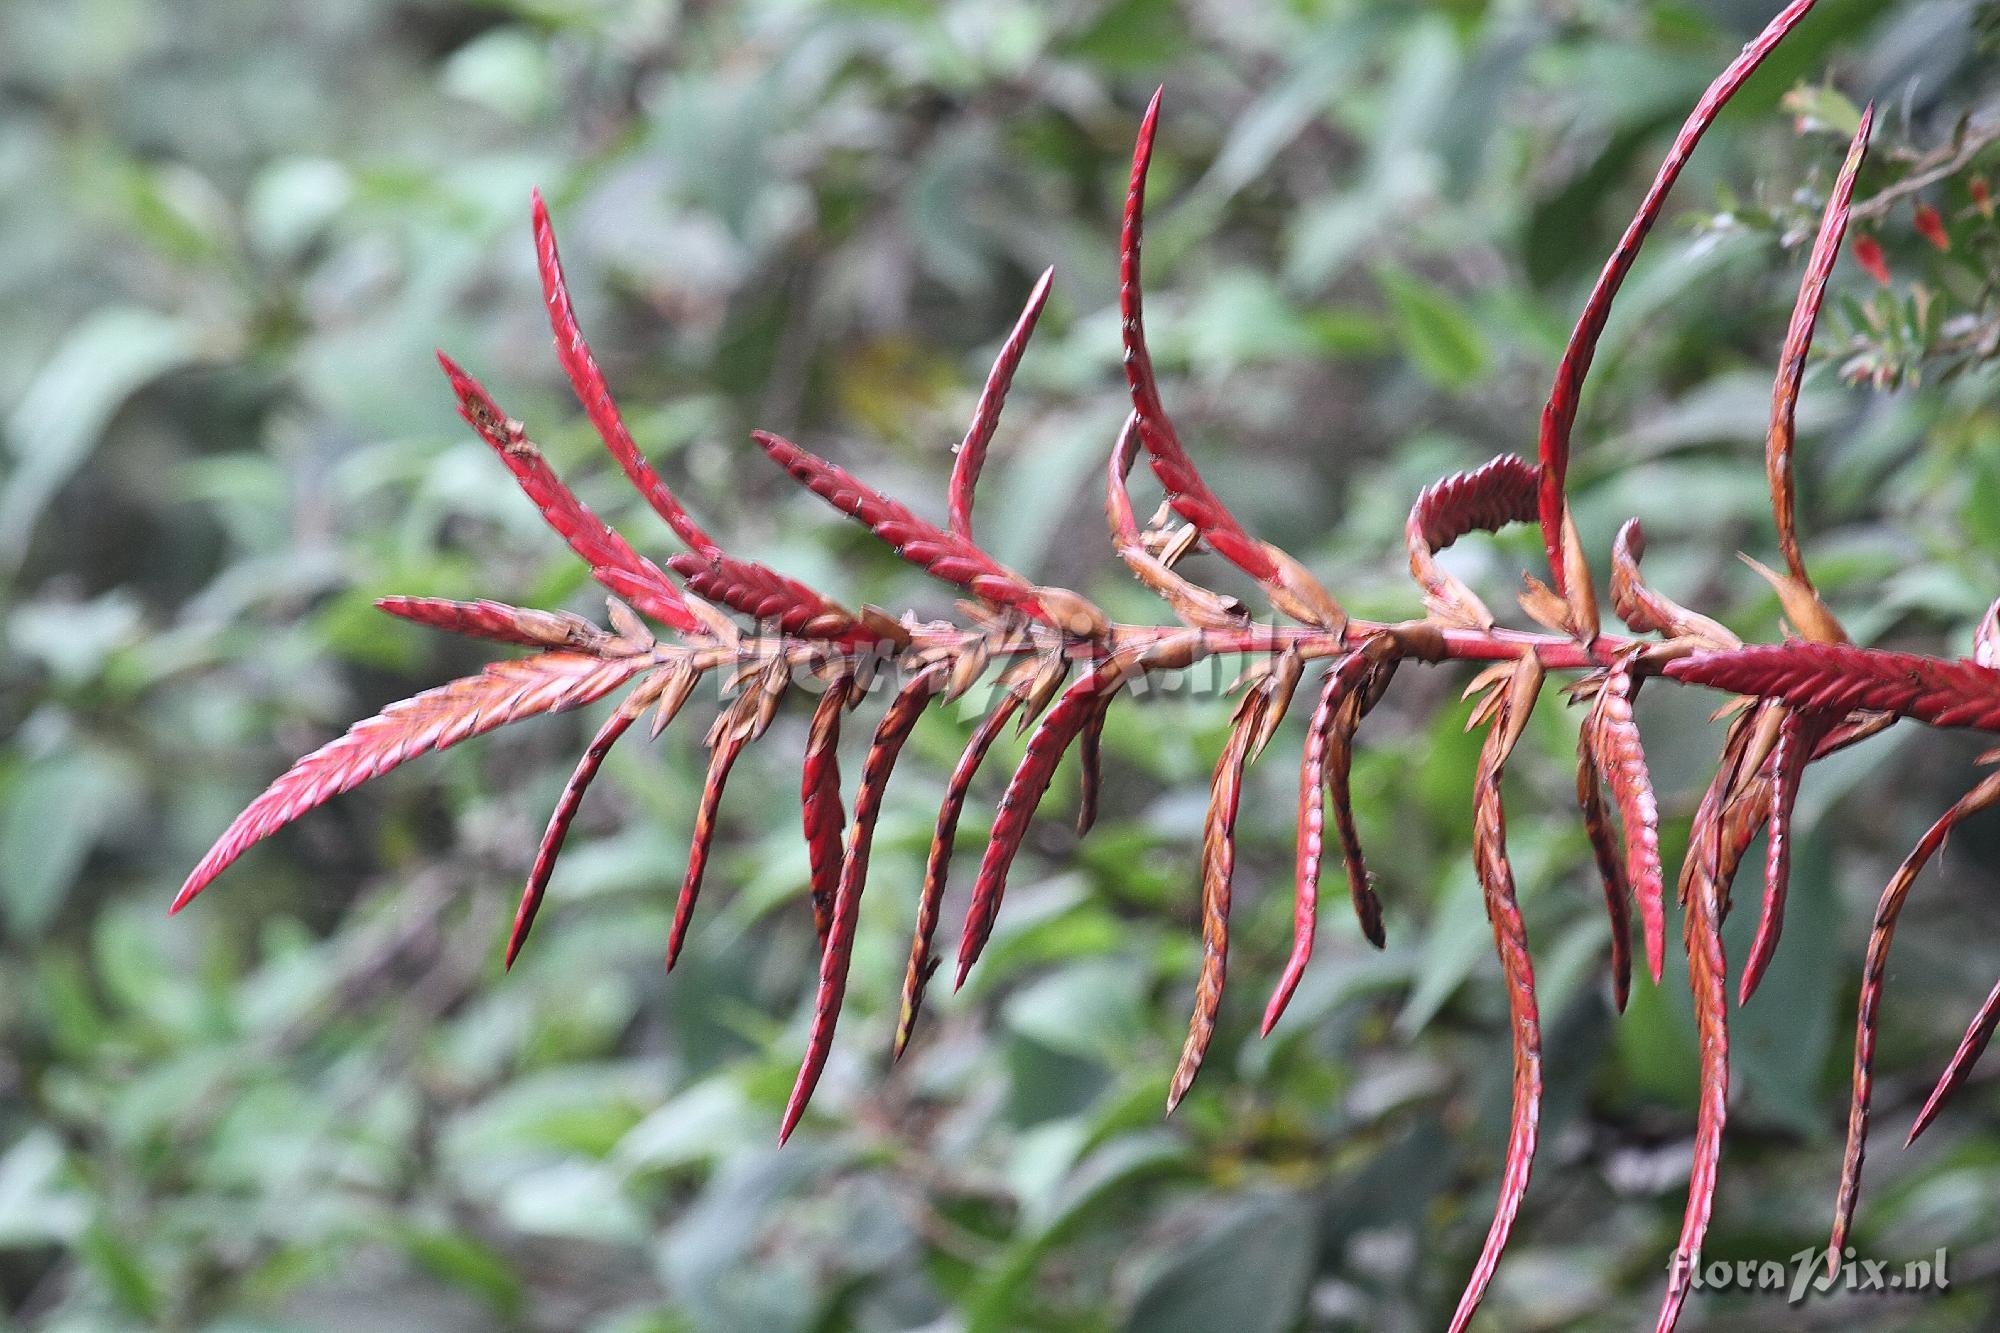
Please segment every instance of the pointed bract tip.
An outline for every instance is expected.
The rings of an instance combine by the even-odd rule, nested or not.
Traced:
[[[779,1133],[778,1142],[781,1147],[786,1143],[797,1127],[811,1098],[813,1084],[809,1081],[807,1071],[801,1070],[798,1080],[789,1097]]]
[[[676,906],[675,918],[671,926],[668,947],[665,958],[665,967],[668,972],[672,971],[682,950],[691,923],[694,903],[688,887],[685,883]]]
[[[1747,1005],[1757,990],[1768,964],[1769,955],[1768,951],[1749,959],[1739,982],[1738,1008]]]
[[[1917,1115],[1903,1143],[1905,1149],[1909,1148],[1932,1124],[1949,1098],[1957,1089],[1967,1067],[1956,1057],[1941,1076]],[[1967,1052],[1963,1047],[1959,1055],[1964,1056]],[[2000,993],[2000,987],[1996,987],[1996,993]]]
[[[1052,288],[1055,271],[1054,265],[1050,265],[1043,270],[1032,287],[1025,304],[1022,319],[1024,323],[1037,319],[1045,305]]]
[[[1149,168],[1151,154],[1155,138],[1162,97],[1165,89],[1163,85],[1153,96],[1143,116],[1135,137],[1134,157],[1134,168],[1135,184],[1141,184]]]
[[[1280,1001],[1278,996],[1274,995],[1269,1003],[1260,1023],[1260,1039],[1268,1038],[1282,1014],[1284,1006]]]
[[[1306,959],[1295,956],[1288,963],[1268,1003],[1261,1022],[1260,1036],[1268,1037],[1287,1008],[1302,977]]]

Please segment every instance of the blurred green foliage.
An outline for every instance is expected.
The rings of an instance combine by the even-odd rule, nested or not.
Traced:
[[[1289,936],[1292,728],[1254,775],[1243,818],[1233,990],[1206,1074],[1171,1123],[1159,1113],[1193,980],[1199,816],[1226,709],[1197,690],[1112,714],[1106,819],[1083,845],[1046,818],[967,992],[936,996],[911,1055],[887,1068],[897,984],[940,781],[968,723],[928,719],[889,794],[836,1054],[801,1135],[776,1152],[776,1118],[804,1042],[812,952],[790,766],[804,723],[792,710],[732,783],[714,890],[671,983],[659,965],[701,768],[693,727],[611,757],[520,967],[500,973],[502,925],[585,722],[539,722],[440,757],[307,817],[171,923],[161,909],[206,842],[293,754],[479,658],[371,610],[390,591],[596,608],[581,572],[453,414],[429,352],[447,346],[533,426],[561,470],[644,546],[666,541],[609,469],[556,375],[533,279],[526,192],[548,191],[586,322],[641,441],[718,533],[847,601],[942,609],[942,595],[788,487],[745,440],[761,424],[825,450],[932,514],[980,372],[1039,268],[1059,274],[983,486],[982,530],[1003,557],[1137,619],[1157,612],[1106,555],[1091,481],[1123,410],[1115,305],[1115,222],[1138,107],[1168,83],[1148,242],[1153,339],[1184,434],[1218,490],[1364,614],[1409,614],[1400,525],[1420,485],[1531,441],[1541,393],[1576,306],[1687,106],[1772,6],[1759,1],[907,1],[8,0],[0,18],[0,1033],[0,1309],[36,1329],[1402,1329],[1440,1325],[1486,1229],[1505,1129],[1505,1007],[1468,855],[1471,758],[1448,672],[1408,673],[1364,733],[1354,789],[1389,913],[1384,953],[1330,909],[1315,968],[1271,1040],[1253,1028]],[[1776,601],[1732,557],[1771,547],[1757,451],[1801,238],[1747,216],[1742,199],[1815,200],[1840,151],[1780,101],[1801,86],[1882,102],[1881,145],[1921,156],[1997,108],[1967,0],[1825,0],[1704,143],[1612,320],[1578,434],[1576,514],[1590,550],[1637,513],[1657,584],[1751,635],[1777,633]],[[1513,767],[1511,839],[1543,982],[1551,1079],[1540,1164],[1486,1326],[1629,1328],[1662,1287],[1688,1159],[1695,1057],[1684,982],[1639,986],[1622,1020],[1606,1001],[1604,929],[1570,795],[1575,717],[1547,709]],[[1710,1254],[1781,1259],[1825,1239],[1863,935],[1887,868],[1965,777],[1963,740],[1898,732],[1813,771],[1786,946],[1738,1028],[1736,1109]],[[2000,963],[1991,826],[1973,826],[1921,888],[1890,980],[1861,1252],[1899,1259],[1951,1247],[1954,1288],[1920,1300],[1703,1297],[1685,1326],[1974,1327],[2000,1264],[2000,1100],[1980,1086],[1911,1154],[1892,1144]],[[2000,583],[2000,414],[1985,364],[1936,387],[1873,395],[1816,374],[1802,409],[1803,522],[1818,581],[1859,639],[1959,651]],[[1640,708],[1676,845],[1719,738],[1701,697],[1660,688]],[[1528,534],[1468,542],[1454,564],[1497,597],[1535,554]],[[1902,281],[1964,290],[1893,212],[1879,224]],[[955,919],[996,775],[965,820]],[[1874,284],[1843,264],[1836,297],[1867,301]]]

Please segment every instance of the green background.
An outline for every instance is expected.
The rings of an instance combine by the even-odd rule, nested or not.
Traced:
[[[1058,276],[982,484],[980,532],[1005,560],[1136,621],[1163,616],[1107,551],[1096,481],[1124,407],[1115,298],[1117,215],[1139,110],[1167,82],[1147,249],[1151,338],[1182,433],[1218,492],[1365,616],[1412,615],[1401,523],[1420,486],[1506,450],[1526,450],[1569,321],[1686,109],[1772,6],[1709,2],[959,3],[6,0],[0,25],[0,1307],[19,1328],[228,1330],[1393,1329],[1441,1327],[1487,1228],[1506,1127],[1505,1002],[1469,857],[1471,771],[1457,668],[1406,671],[1361,734],[1355,803],[1387,909],[1388,949],[1368,949],[1331,886],[1317,960],[1281,1028],[1260,1042],[1254,1025],[1288,946],[1296,720],[1253,771],[1241,821],[1231,993],[1201,1082],[1170,1122],[1160,1110],[1193,989],[1201,811],[1229,706],[1210,692],[1127,703],[1110,719],[1105,819],[1076,846],[1066,767],[1017,867],[995,942],[962,995],[937,985],[917,1046],[893,1069],[886,1055],[932,812],[970,719],[937,713],[920,725],[882,818],[844,1022],[812,1112],[782,1153],[775,1126],[804,1043],[814,962],[794,793],[806,711],[795,703],[734,776],[704,908],[671,980],[660,965],[700,780],[707,696],[659,744],[627,743],[592,792],[523,962],[503,975],[499,944],[548,810],[594,718],[539,721],[433,758],[304,818],[170,921],[163,908],[211,838],[286,762],[387,702],[475,668],[480,651],[375,613],[389,592],[601,610],[601,598],[454,412],[430,352],[445,346],[530,427],[582,494],[656,554],[672,541],[619,481],[557,375],[534,278],[527,191],[548,193],[585,323],[640,441],[713,531],[843,601],[946,614],[951,598],[795,489],[747,441],[753,425],[787,433],[940,519],[950,454],[992,353],[1041,266]],[[1823,1],[1703,144],[1612,318],[1578,430],[1573,502],[1600,573],[1618,522],[1645,520],[1653,582],[1756,639],[1778,634],[1777,602],[1733,554],[1774,555],[1759,458],[1775,357],[1803,254],[1770,218],[1822,197],[1840,143],[1797,131],[1778,101],[1801,81],[1883,103],[1877,146],[1936,143],[1997,93],[1972,3]],[[1696,1069],[1683,970],[1610,1012],[1604,924],[1572,795],[1576,715],[1551,700],[1509,772],[1510,838],[1541,978],[1549,1079],[1540,1162],[1483,1326],[1629,1328],[1651,1319],[1683,1205]],[[1914,834],[1969,782],[1976,741],[1903,728],[1809,774],[1785,947],[1736,1031],[1734,1104],[1710,1257],[1783,1258],[1824,1242],[1836,1178],[1861,950],[1875,895]],[[2000,1098],[1977,1084],[1911,1152],[1899,1138],[2000,964],[1991,824],[1973,823],[1919,886],[1890,974],[1859,1249],[1898,1262],[1950,1246],[1952,1291],[1920,1300],[1697,1298],[1682,1327],[1973,1327],[2000,1271]],[[1858,640],[1961,653],[2000,580],[2000,414],[1985,370],[1888,394],[1846,388],[1821,366],[1802,404],[1802,527],[1816,576]],[[1719,740],[1710,695],[1656,686],[1639,706],[1675,858]],[[1503,609],[1535,539],[1469,540],[1455,567]],[[1002,771],[975,789],[941,938],[951,940]],[[1879,230],[1902,282],[1929,262],[1902,213]],[[1759,892],[1752,859],[1727,936],[1740,961]]]

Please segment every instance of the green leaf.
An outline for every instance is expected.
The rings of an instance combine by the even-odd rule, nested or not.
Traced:
[[[285,158],[265,168],[252,184],[244,203],[245,227],[260,251],[281,259],[295,256],[335,218],[351,199],[354,187],[350,174],[340,162],[318,157]]]
[[[1781,109],[1794,118],[1796,128],[1801,133],[1822,133],[1831,135],[1845,142],[1853,137],[1860,125],[1860,110],[1846,96],[1830,86],[1800,84],[1786,93],[1781,100]]]
[[[1824,888],[1833,882],[1833,861],[1817,812],[1802,808],[1794,820],[1795,849],[1782,941],[1753,999],[1732,1015],[1732,1066],[1741,1072],[1744,1124],[1761,1118],[1807,1136],[1823,1136],[1827,1125],[1824,1100],[1829,1053],[1842,1024],[1836,1006],[1854,962],[1840,950],[1840,899]],[[1725,924],[1725,944],[1732,959],[1746,953],[1762,901],[1754,860],[1736,892],[1748,899]],[[1808,793],[1832,777],[1815,764],[1804,786]],[[1846,1013],[1846,1039],[1851,1046],[1852,1009]],[[1897,979],[1893,967],[1888,989],[1894,993]]]
[[[17,565],[26,550],[40,512],[89,455],[120,408],[136,391],[166,372],[193,362],[201,353],[201,341],[192,325],[138,306],[115,306],[100,311],[72,332],[36,376],[6,424],[6,443],[14,465],[0,488],[0,569]]]
[[[67,1156],[63,1143],[51,1129],[35,1128],[26,1133],[0,1156],[0,1249],[36,1247],[52,1243],[65,1244],[74,1240],[87,1224],[89,1201],[85,1193],[64,1181]]]
[[[718,1077],[690,1086],[647,1115],[622,1138],[612,1156],[615,1163],[630,1170],[663,1169],[689,1165],[721,1155],[740,1141],[743,1126],[754,1112],[742,1089],[732,1078]]]
[[[86,1230],[78,1245],[80,1254],[122,1307],[133,1314],[152,1321],[160,1312],[160,1295],[137,1248],[101,1222]]]
[[[1141,990],[1143,977],[1128,959],[1099,959],[1064,968],[1032,983],[1010,997],[1004,1012],[1010,1028],[1056,1051],[1086,1059],[1117,1063],[1122,1055],[1132,1050],[1144,1031]]]
[[[1235,1205],[1205,1236],[1174,1251],[1142,1289],[1122,1327],[1135,1333],[1184,1333],[1226,1328],[1235,1333],[1281,1333],[1295,1326],[1302,1315],[1318,1242],[1317,1210],[1300,1198],[1268,1195]]]
[[[424,1269],[476,1295],[499,1313],[511,1317],[521,1310],[525,1297],[523,1284],[502,1255],[473,1237],[458,1231],[408,1228],[401,1230],[397,1240],[412,1259]]]
[[[1172,0],[1121,0],[1103,11],[1095,23],[1065,45],[1065,55],[1087,62],[1106,72],[1151,73],[1178,57],[1189,39],[1184,22]]]
[[[102,754],[88,751],[57,755],[28,766],[7,789],[0,805],[0,865],[7,867],[1,899],[10,933],[23,937],[39,935],[53,919],[97,840],[128,817],[137,801],[137,785],[127,768]]]
[[[1186,1148],[1163,1130],[1147,1130],[1119,1136],[1085,1157],[1038,1215],[1038,1225],[983,1271],[979,1287],[968,1304],[966,1322],[967,1333],[991,1333],[1019,1327],[1017,1296],[1034,1274],[1042,1259],[1067,1237],[1081,1228],[1097,1211],[1142,1180],[1185,1170],[1189,1162]]]
[[[1398,340],[1418,371],[1439,388],[1463,389],[1484,375],[1491,359],[1483,335],[1449,292],[1404,270],[1386,264],[1378,267],[1375,275],[1389,305]]]
[[[443,86],[447,92],[508,119],[526,124],[550,101],[552,80],[545,44],[521,28],[501,27],[482,34],[452,53],[443,68]]]

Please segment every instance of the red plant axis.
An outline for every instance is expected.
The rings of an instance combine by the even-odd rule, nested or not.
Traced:
[[[998,802],[961,933],[956,980],[961,985],[995,929],[1011,864],[1061,761],[1074,751],[1084,773],[1080,834],[1095,818],[1101,728],[1134,680],[1212,657],[1248,658],[1244,694],[1216,768],[1201,856],[1202,955],[1193,1014],[1168,1109],[1190,1090],[1212,1036],[1225,985],[1236,813],[1244,780],[1307,676],[1319,673],[1300,773],[1293,949],[1263,1017],[1269,1033],[1312,959],[1328,802],[1362,933],[1379,946],[1383,919],[1355,828],[1347,781],[1357,729],[1404,662],[1481,662],[1469,724],[1487,728],[1473,794],[1474,859],[1508,993],[1514,1079],[1505,1167],[1492,1223],[1452,1322],[1462,1328],[1477,1308],[1521,1208],[1537,1141],[1542,1053],[1534,969],[1506,851],[1501,775],[1550,672],[1571,672],[1570,699],[1589,706],[1579,736],[1577,794],[1610,918],[1612,995],[1622,1010],[1630,982],[1635,901],[1650,976],[1661,978],[1667,928],[1658,807],[1631,704],[1646,680],[1697,684],[1740,696],[1677,881],[1699,1037],[1701,1091],[1687,1204],[1658,1328],[1672,1328],[1690,1288],[1713,1205],[1729,1091],[1728,965],[1719,931],[1735,875],[1758,828],[1771,830],[1763,917],[1739,982],[1746,1003],[1778,946],[1789,872],[1790,810],[1811,763],[1899,721],[2000,732],[2000,602],[1982,627],[1974,660],[1955,661],[1854,645],[1812,586],[1796,535],[1792,460],[1796,398],[1821,301],[1841,244],[1872,117],[1863,115],[1811,250],[1774,384],[1766,464],[1782,572],[1768,571],[1795,635],[1756,646],[1649,587],[1640,572],[1644,533],[1628,522],[1611,549],[1611,605],[1632,636],[1601,634],[1594,579],[1568,509],[1566,463],[1581,390],[1613,299],[1686,159],[1716,115],[1813,2],[1793,0],[1702,95],[1593,290],[1554,376],[1535,464],[1509,454],[1423,491],[1405,529],[1424,617],[1392,624],[1352,619],[1299,561],[1249,533],[1202,478],[1166,413],[1145,340],[1139,261],[1145,184],[1160,109],[1157,95],[1140,126],[1120,238],[1120,305],[1131,412],[1108,454],[1105,506],[1115,552],[1173,613],[1173,624],[1115,624],[1076,591],[1036,584],[990,555],[973,537],[974,488],[1050,286],[1045,272],[999,354],[956,458],[943,528],[778,435],[756,433],[758,446],[800,483],[966,597],[959,623],[846,609],[803,583],[725,551],[689,514],[632,439],[578,324],[545,206],[534,198],[534,240],[558,358],[588,417],[627,477],[688,549],[661,569],[606,526],[560,482],[518,424],[449,358],[439,357],[465,417],[612,597],[608,630],[569,613],[420,598],[384,598],[384,611],[425,625],[534,650],[392,706],[297,763],[232,822],[180,889],[180,910],[248,847],[317,805],[416,756],[528,716],[571,708],[632,687],[583,753],[542,839],[506,949],[510,965],[533,923],[570,824],[608,752],[649,708],[657,736],[705,679],[722,679],[727,698],[706,737],[711,756],[669,948],[670,964],[687,938],[729,771],[801,681],[820,682],[801,767],[802,812],[821,961],[807,1050],[783,1119],[783,1136],[799,1124],[828,1056],[846,988],[873,833],[896,759],[931,704],[963,697],[991,670],[999,690],[951,776],[937,819],[906,970],[895,1052],[910,1042],[937,959],[932,947],[957,831],[974,779],[1009,720],[1033,733]],[[1858,1192],[1883,973],[1897,915],[1916,875],[1956,822],[1996,801],[2000,778],[1987,777],[1933,827],[1884,894],[1863,977],[1850,1131],[1833,1239],[1838,1254]],[[1435,555],[1465,533],[1539,523],[1553,586],[1529,577],[1519,602],[1541,630],[1507,628]],[[900,681],[869,747],[850,815],[841,808],[837,748],[841,719],[885,668]],[[1205,549],[1242,568],[1291,625],[1257,624],[1241,603],[1185,575],[1179,562]],[[1910,1137],[1928,1125],[2000,1024],[2000,988],[1980,1011]],[[1143,449],[1185,527],[1141,529],[1125,481]]]

